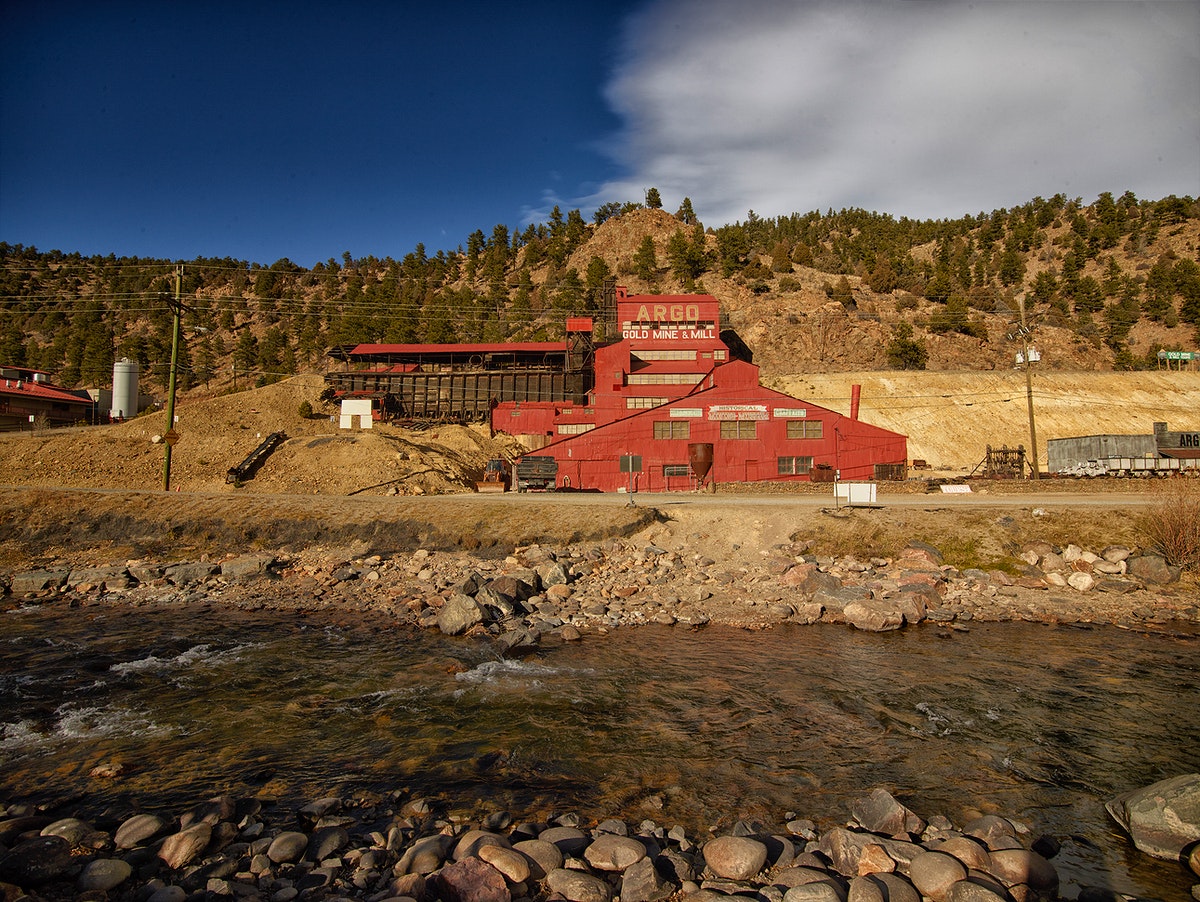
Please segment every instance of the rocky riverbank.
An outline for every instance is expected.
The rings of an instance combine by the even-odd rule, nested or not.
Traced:
[[[862,630],[885,631],[926,622],[957,629],[973,620],[1111,624],[1128,627],[1200,622],[1200,598],[1179,582],[1181,573],[1158,556],[1115,544],[1098,549],[1030,542],[1008,570],[958,569],[945,563],[937,548],[915,541],[893,558],[828,557],[811,554],[804,544],[788,543],[722,562],[691,551],[686,542],[672,548],[623,538],[583,545],[522,547],[503,559],[484,559],[471,553],[428,550],[346,559],[314,547],[294,556],[270,552],[177,562],[129,561],[101,567],[51,567],[0,575],[0,585],[11,601],[72,604],[198,604],[250,610],[265,608],[382,614],[396,624],[493,639],[513,652],[536,644],[546,633],[572,639],[584,632],[653,623],[697,627],[712,622],[754,629],[785,623],[843,623]]]
[[[727,835],[701,837],[647,819],[634,826],[615,818],[588,822],[570,812],[539,822],[517,822],[505,811],[470,820],[429,798],[406,798],[400,793],[370,798],[322,798],[291,812],[254,798],[215,797],[181,813],[117,811],[91,822],[15,806],[0,810],[0,888],[6,901],[67,899],[160,902],[231,899],[280,901],[362,899],[378,902],[510,902],[522,899],[555,899],[570,902],[658,902],[670,898],[714,902],[734,898],[773,902],[1029,902],[1060,898],[1060,876],[1051,860],[1061,848],[1057,837],[1033,835],[1027,826],[996,815],[982,815],[959,827],[940,815],[922,819],[881,788],[853,802],[845,825],[819,831],[814,822],[788,812],[778,826],[740,820]],[[1114,902],[1125,899],[1108,888],[1071,887],[1078,902]]]

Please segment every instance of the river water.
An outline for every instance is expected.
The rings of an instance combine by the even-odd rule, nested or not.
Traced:
[[[382,626],[333,624],[316,616],[231,614],[168,608],[86,608],[22,607],[0,615],[0,801],[61,802],[84,814],[164,806],[175,811],[222,791],[284,800],[400,789],[443,798],[465,814],[503,809],[531,819],[564,812],[682,826],[698,838],[749,816],[780,827],[790,812],[826,827],[845,821],[851,801],[882,785],[924,817],[941,812],[960,825],[978,812],[1011,815],[1064,842],[1057,864],[1066,886],[1089,884],[1167,899],[1184,897],[1192,881],[1182,867],[1135,851],[1102,809],[1111,795],[1178,774],[1200,771],[1200,633],[1142,634],[1110,628],[1051,627],[1028,624],[973,624],[968,632],[921,628],[876,635],[836,626],[781,627],[768,631],[642,627],[545,647],[520,661],[502,661],[486,644]],[[89,776],[102,763],[124,768],[116,780]]]

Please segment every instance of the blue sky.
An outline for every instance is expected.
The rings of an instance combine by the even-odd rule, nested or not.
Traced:
[[[1061,192],[1091,202],[1101,191],[1134,191],[1140,198],[1200,194],[1200,2],[1035,2],[661,0],[489,3],[67,2],[10,0],[0,7],[0,240],[64,251],[187,259],[202,255],[269,263],[284,256],[306,266],[343,254],[401,257],[422,242],[428,252],[462,246],[471,230],[544,222],[554,204],[590,215],[604,202],[638,200],[654,185],[672,212],[686,195],[706,225],[827,208],[859,207],[914,218],[958,217]]]

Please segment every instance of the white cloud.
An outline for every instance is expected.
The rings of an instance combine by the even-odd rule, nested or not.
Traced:
[[[1143,198],[1200,193],[1200,4],[1193,2],[939,2],[935,0],[872,2],[785,2],[781,0],[658,0],[628,21],[625,54],[606,95],[626,123],[612,151],[630,176],[602,187],[592,200],[641,199],[643,188],[656,186],[670,209],[689,195],[702,219],[712,225],[743,219],[750,208],[765,216],[855,206],[915,218],[956,217],[1061,192],[1090,202],[1101,191],[1131,191]]]

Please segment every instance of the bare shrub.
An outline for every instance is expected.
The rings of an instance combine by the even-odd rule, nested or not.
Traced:
[[[1177,477],[1172,479],[1160,498],[1142,519],[1142,527],[1151,544],[1170,564],[1184,568],[1200,566],[1200,483],[1196,480]]]

